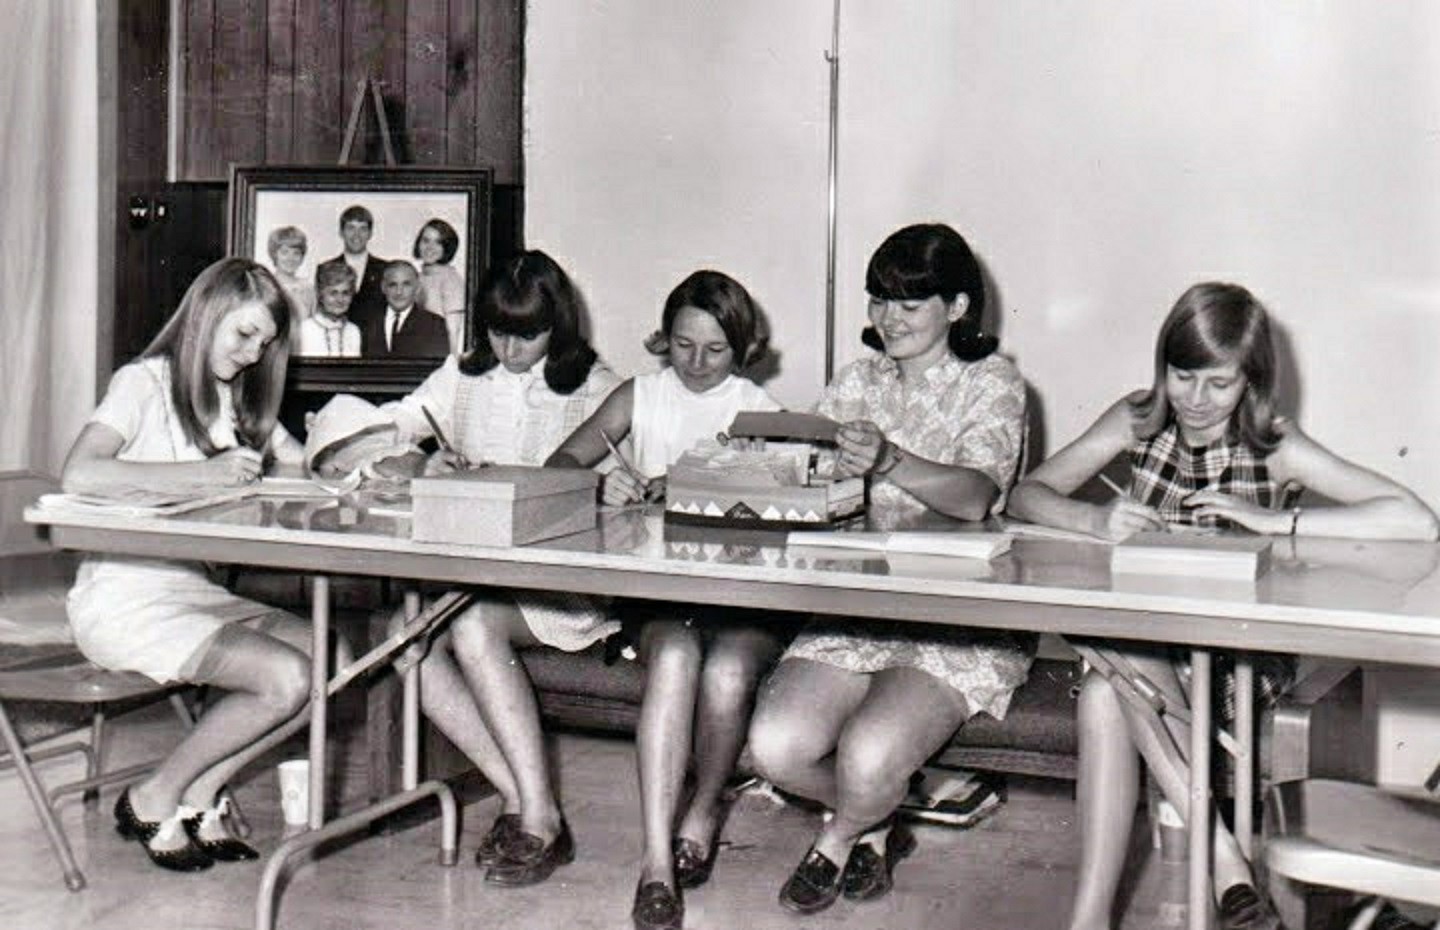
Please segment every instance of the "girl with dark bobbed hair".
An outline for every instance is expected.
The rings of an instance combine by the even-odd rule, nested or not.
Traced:
[[[424,467],[428,474],[493,464],[541,465],[568,434],[591,416],[619,382],[581,335],[582,300],[565,271],[545,252],[527,251],[490,269],[481,284],[470,318],[473,348],[458,359],[453,354],[409,396],[380,408],[394,419],[404,440],[417,441],[433,436],[432,417],[454,449],[435,453]],[[539,883],[574,856],[573,841],[561,815],[546,760],[540,716],[532,685],[516,654],[518,649],[541,644],[577,652],[619,630],[602,603],[579,595],[487,589],[476,590],[475,601],[432,646],[422,666],[422,704],[427,714],[496,788],[503,803],[499,814],[476,850],[475,859],[490,883],[515,886]]]
[[[967,300],[966,311],[951,323],[948,336],[949,350],[962,361],[979,361],[998,349],[998,340],[981,329],[986,301],[986,294],[979,265],[967,243],[959,233],[946,224],[918,224],[903,228],[890,235],[873,254],[866,272],[866,290],[872,302],[881,301],[919,302],[936,296],[949,305],[963,294]],[[862,341],[873,350],[884,351],[884,343],[873,324],[862,332]]]
[[[118,832],[139,843],[156,866],[175,871],[198,871],[221,861],[255,859],[258,853],[231,833],[224,787],[238,771],[304,724],[309,685],[310,622],[232,593],[212,578],[205,565],[182,561],[91,554],[83,561],[66,604],[77,647],[95,664],[113,670],[139,672],[161,683],[182,682],[212,686],[224,692],[158,767],[123,791],[114,807]],[[276,420],[284,387],[292,309],[273,273],[246,258],[225,258],[204,270],[186,291],[179,308],[139,358],[115,372],[107,392],[68,454],[62,477],[66,492],[106,495],[211,491],[257,481],[268,459],[299,466],[304,451]],[[349,663],[349,651],[341,643],[336,663]]]
[[[760,772],[782,789],[819,801],[834,813],[779,893],[782,906],[805,915],[827,908],[841,895],[856,901],[875,899],[891,891],[893,868],[914,849],[914,837],[894,816],[914,772],[969,718],[984,711],[1003,719],[1014,691],[1028,676],[1034,637],[958,629],[933,634],[917,633],[913,627],[817,617],[798,635],[761,691],[750,732],[750,748]],[[947,225],[926,224],[906,227],[888,237],[874,253],[866,274],[870,325],[865,341],[878,350],[842,369],[823,394],[817,411],[843,423],[837,437],[839,475],[870,477],[871,519],[898,528],[928,509],[965,520],[980,520],[1002,507],[1019,462],[1024,424],[1025,385],[1014,365],[996,353],[996,341],[979,330],[985,293],[978,265],[963,237]]]
[[[1248,289],[1232,284],[1207,281],[1183,292],[1161,325],[1155,347],[1153,385],[1118,400],[1078,438],[1042,464],[1014,489],[1008,510],[1018,518],[1118,541],[1139,532],[1176,526],[1237,527],[1259,534],[1434,540],[1437,533],[1436,517],[1414,494],[1389,479],[1335,456],[1275,410],[1276,361],[1268,313]],[[1176,748],[1188,746],[1189,727],[1168,713],[1163,719],[1176,745],[1168,746],[1122,701],[1111,674],[1162,690],[1166,702],[1182,708],[1188,699],[1168,649],[1107,644],[1083,683],[1079,703],[1080,755],[1077,798],[1082,844],[1078,887],[1069,925],[1073,930],[1108,929],[1137,803],[1139,759],[1143,756],[1165,799],[1179,812],[1189,809],[1188,779]],[[1234,837],[1216,818],[1213,853],[1218,919],[1223,930],[1275,930],[1280,921],[1259,892]],[[1121,456],[1129,462],[1128,492],[1101,505],[1074,500],[1069,496]],[[1289,677],[1289,662],[1266,656],[1258,667],[1262,695],[1276,695]],[[1303,507],[1297,504],[1303,488],[1311,488],[1334,503]]]

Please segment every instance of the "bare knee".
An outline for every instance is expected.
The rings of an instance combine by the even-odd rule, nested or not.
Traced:
[[[748,736],[748,752],[756,771],[769,780],[784,784],[789,773],[813,764],[826,754],[813,745],[803,719],[796,715],[762,705],[752,720]]]
[[[698,679],[703,657],[703,646],[698,630],[691,625],[678,623],[661,623],[646,629],[644,633],[644,652],[647,675],[672,680],[678,677]]]
[[[502,650],[511,651],[511,638],[509,628],[496,616],[477,603],[454,620],[450,629],[452,645],[458,657],[476,659],[494,655]]]
[[[872,741],[852,738],[842,741],[836,752],[836,774],[844,797],[853,802],[890,807],[898,804],[908,786],[910,771],[898,771],[893,760],[897,754]]]
[[[277,654],[267,667],[266,673],[256,695],[266,707],[272,709],[279,717],[289,717],[300,711],[309,699],[311,668],[309,659],[297,651],[287,649]]]
[[[730,651],[721,651],[710,654],[705,658],[701,675],[701,687],[707,701],[715,705],[727,707],[740,707],[749,703],[753,698],[761,673],[759,663],[751,657]]]

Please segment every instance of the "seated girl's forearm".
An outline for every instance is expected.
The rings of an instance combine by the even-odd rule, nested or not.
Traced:
[[[114,459],[98,458],[68,464],[62,477],[62,488],[66,493],[116,496],[131,492],[149,492],[203,490],[215,487],[212,482],[207,482],[200,462],[166,463],[131,462]]]
[[[1028,479],[1018,483],[1012,491],[1005,512],[1015,518],[1038,524],[1095,535],[1103,535],[1103,531],[1097,525],[1098,510],[1095,505],[1069,498],[1040,481]]]
[[[551,454],[544,462],[544,467],[582,469],[589,467],[578,460],[575,455],[562,449]]]
[[[936,512],[963,520],[979,521],[986,517],[998,494],[995,484],[984,474],[968,467],[944,464],[908,452],[884,477],[914,496]]]

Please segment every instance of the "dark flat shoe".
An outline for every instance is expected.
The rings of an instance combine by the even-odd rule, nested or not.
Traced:
[[[636,930],[682,930],[684,915],[684,905],[679,893],[661,882],[653,881],[637,886],[632,912],[632,919]]]
[[[128,787],[121,792],[117,799],[114,809],[117,833],[123,838],[138,840],[142,842],[147,841],[157,833],[160,827],[159,822],[141,820],[136,814],[130,800]]]
[[[1220,930],[1280,930],[1281,925],[1278,917],[1265,899],[1261,897],[1255,888],[1248,884],[1236,884],[1227,889],[1222,896],[1217,913]]]
[[[120,795],[114,809],[117,832],[124,838],[137,841],[154,865],[167,870],[179,872],[195,872],[210,868],[215,861],[195,844],[186,833],[187,844],[175,849],[161,850],[153,849],[149,844],[161,829],[161,822],[144,821],[137,816],[130,801],[128,787]]]
[[[219,862],[236,862],[258,860],[259,852],[241,840],[228,835],[218,839],[205,839],[200,834],[200,829],[205,813],[203,812],[181,821],[183,826],[193,845],[213,860]]]
[[[518,830],[502,844],[500,857],[488,870],[485,877],[487,882],[509,886],[532,885],[546,880],[559,865],[572,863],[575,853],[574,842],[567,822],[562,820],[559,834],[547,845],[541,837]]]
[[[718,841],[712,841],[708,854],[696,841],[677,836],[672,843],[673,865],[676,882],[679,888],[687,890],[699,887],[708,881],[713,869]]]
[[[521,820],[518,814],[501,813],[492,824],[490,829],[477,846],[475,854],[475,862],[478,867],[488,868],[496,863],[501,857],[503,848],[510,838],[522,832],[520,828]]]
[[[849,855],[841,880],[842,892],[847,899],[859,901],[874,900],[887,894],[893,887],[893,870],[898,862],[913,853],[917,842],[909,828],[897,822],[892,827],[885,839],[885,851],[883,856],[868,843],[858,843]]]
[[[840,894],[842,869],[827,857],[812,847],[779,891],[779,903],[787,909],[802,914],[813,914],[828,908]]]

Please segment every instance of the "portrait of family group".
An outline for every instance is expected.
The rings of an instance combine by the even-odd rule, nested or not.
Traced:
[[[489,181],[487,172],[415,169],[238,167],[232,182],[231,250],[271,269],[289,299],[294,337],[292,353],[301,359],[381,359],[440,360],[465,348],[465,310],[468,292],[483,270],[487,251]]]

